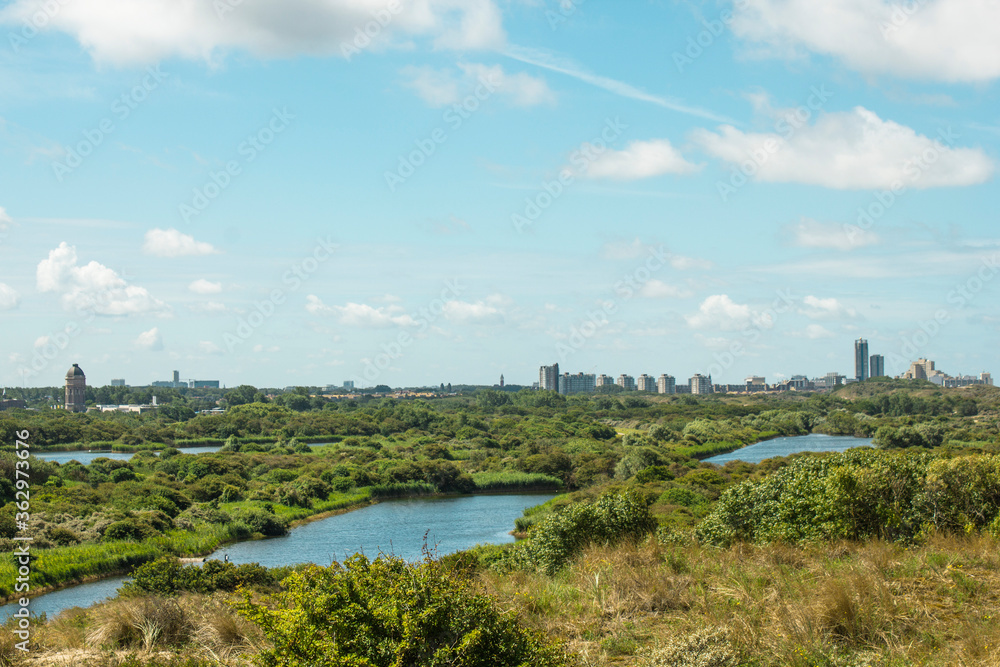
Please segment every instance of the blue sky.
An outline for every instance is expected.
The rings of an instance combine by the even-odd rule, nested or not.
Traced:
[[[508,0],[50,0],[0,3],[0,386],[54,385],[74,362],[99,386],[119,376],[136,385],[171,376],[270,386],[340,383],[411,385],[537,381],[538,365],[558,361],[563,371],[689,376],[710,371],[717,382],[853,371],[853,339],[865,337],[895,375],[922,356],[950,374],[999,371],[997,185],[1000,53],[994,34],[1000,7],[974,0],[927,0],[895,5],[878,0],[760,0],[723,3]]]

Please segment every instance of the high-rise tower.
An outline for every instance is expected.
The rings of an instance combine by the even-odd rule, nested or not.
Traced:
[[[880,377],[885,376],[885,359],[883,355],[871,355],[869,364],[870,378]]]
[[[539,377],[539,389],[544,390],[559,391],[559,365],[556,363],[550,366],[541,366]]]
[[[855,343],[855,378],[860,382],[869,379],[869,358],[868,341],[865,339],[858,339]]]

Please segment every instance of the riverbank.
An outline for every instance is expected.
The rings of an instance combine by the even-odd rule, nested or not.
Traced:
[[[118,441],[99,441],[62,443],[51,445],[33,445],[32,450],[45,453],[68,453],[84,451],[93,452],[93,451],[115,453],[135,453],[143,451],[158,451],[168,448],[176,448],[182,450],[186,448],[216,446],[220,447],[226,445],[226,439],[216,438],[197,438],[193,439],[180,439],[169,442],[147,442],[136,444],[128,444]],[[344,437],[337,435],[323,435],[319,436],[295,436],[294,439],[304,444],[323,444],[340,442]],[[236,439],[241,444],[274,444],[292,439],[272,436],[244,436]],[[13,446],[7,444],[0,446],[0,451],[15,451]]]
[[[31,597],[53,592],[114,577],[127,576],[134,568],[163,556],[174,555],[179,557],[205,560],[221,549],[238,544],[273,539],[259,535],[246,539],[225,539],[219,530],[205,536],[200,549],[185,549],[180,545],[161,537],[138,543],[107,543],[99,545],[77,545],[36,552],[33,564],[42,563],[32,571],[36,574],[44,572],[45,560],[75,560],[78,568],[89,570],[87,574],[42,584],[32,583]],[[313,511],[305,514],[305,508],[275,506],[276,515],[287,519],[289,530],[391,500],[413,500],[442,499],[483,496],[529,495],[561,492],[562,487],[540,487],[536,485],[519,488],[484,489],[471,494],[445,493],[417,493],[387,497],[372,496],[371,489],[366,488],[346,498],[317,503]],[[90,554],[90,558],[74,558],[72,553],[87,546],[110,549],[111,554]],[[24,594],[12,592],[0,598],[0,605],[5,605],[15,601]],[[116,545],[128,550],[125,554],[117,553]],[[127,559],[127,565],[115,566],[123,557]]]

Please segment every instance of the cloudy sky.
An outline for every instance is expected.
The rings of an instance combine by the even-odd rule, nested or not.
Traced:
[[[0,386],[56,385],[73,362],[98,386],[119,377],[136,386],[171,376],[270,386],[338,383],[409,385],[537,381],[538,365],[558,361],[567,372],[693,375],[710,371],[717,382],[853,371],[853,340],[864,336],[895,375],[920,356],[951,374],[999,371],[997,164],[999,157],[1000,4],[991,0],[828,0],[738,0],[733,2],[498,0],[14,0],[0,5]]]

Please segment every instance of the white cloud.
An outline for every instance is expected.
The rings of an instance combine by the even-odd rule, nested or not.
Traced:
[[[363,328],[383,328],[395,326],[413,326],[418,323],[410,316],[404,313],[401,307],[393,305],[375,308],[366,304],[348,303],[344,306],[326,306],[320,298],[314,295],[307,295],[306,310],[310,313],[316,315],[326,314],[335,316],[341,325]]]
[[[12,309],[19,305],[20,299],[18,292],[8,285],[0,282],[0,311]]]
[[[640,295],[647,298],[687,298],[693,295],[691,292],[683,288],[665,283],[657,279],[652,279],[643,284],[639,291]]]
[[[36,282],[38,291],[60,293],[63,307],[68,310],[89,311],[99,315],[116,316],[138,314],[166,314],[170,312],[169,305],[151,296],[147,289],[130,284],[113,270],[95,261],[79,267],[75,247],[63,242],[50,252],[48,258],[39,262],[36,271]]]
[[[848,226],[836,223],[825,223],[803,217],[800,222],[786,226],[784,230],[792,235],[792,243],[797,246],[804,247],[843,250],[851,250],[856,248],[878,244],[881,240],[877,234],[854,225]]]
[[[50,336],[44,335],[37,338],[34,343],[34,347],[37,349],[41,349],[50,342]]]
[[[354,43],[358,32],[375,32],[374,44],[382,47],[417,36],[430,38],[435,49],[500,49],[505,42],[501,12],[492,0],[415,0],[403,4],[403,10],[392,15],[385,0],[286,0],[282,2],[226,2],[159,0],[76,0],[61,4],[44,29],[61,31],[72,36],[98,61],[118,64],[149,63],[176,57],[216,63],[227,51],[242,50],[263,57],[283,57],[301,54],[354,56],[359,52]],[[16,0],[0,11],[0,23],[20,24],[41,8],[42,0]],[[383,27],[376,22],[377,14],[382,19]]]
[[[480,301],[473,303],[454,300],[446,302],[443,310],[445,318],[450,321],[461,324],[469,324],[498,323],[503,321],[503,313],[497,306],[497,299],[491,299],[486,302]]]
[[[694,258],[678,255],[671,254],[669,260],[671,267],[678,270],[699,269],[707,270],[712,268],[715,265],[709,260],[698,258]]]
[[[220,253],[211,244],[197,241],[191,236],[174,229],[152,229],[146,233],[143,248],[143,252],[147,254],[162,257],[202,256]]]
[[[253,347],[253,352],[258,353],[265,353],[263,352],[271,353],[280,352],[280,346],[265,346],[261,344],[258,344]]]
[[[449,69],[438,70],[427,66],[407,66],[400,71],[407,79],[406,85],[414,90],[431,107],[443,107],[460,102],[469,95],[477,95],[480,103],[487,97],[495,94],[509,100],[514,106],[527,107],[555,103],[555,96],[544,80],[524,73],[509,74],[499,65],[490,66],[474,63],[458,63],[459,72]]]
[[[192,282],[188,287],[189,290],[195,293],[204,295],[221,293],[222,287],[221,283],[212,282],[205,279],[199,279]]]
[[[636,180],[666,174],[686,174],[698,171],[701,167],[684,159],[683,155],[666,140],[650,140],[648,141],[632,141],[623,151],[607,150],[589,165],[583,175],[587,178],[604,178],[614,180]]]
[[[814,319],[833,318],[856,317],[857,313],[854,309],[845,306],[835,298],[830,298],[822,299],[815,296],[809,295],[802,300],[806,307],[798,309],[800,313]]]
[[[995,29],[1000,22],[1000,3],[988,0],[920,0],[906,3],[884,0],[755,0],[738,4],[731,27],[735,35],[759,44],[771,55],[795,55],[803,50],[838,58],[851,68],[860,72],[953,82],[986,82],[1000,77],[1000,44]]]
[[[3,207],[0,207],[0,234],[6,233],[13,225],[13,221],[12,219]]]
[[[811,324],[806,327],[805,334],[807,338],[815,340],[834,337],[834,334],[819,324]]]
[[[209,301],[207,302],[193,304],[189,306],[192,311],[203,313],[214,313],[223,312],[227,310],[225,303],[213,301]]]
[[[142,349],[150,351],[159,351],[163,349],[163,343],[162,336],[158,328],[154,327],[148,331],[143,332],[139,334],[135,341],[135,345]]]
[[[879,118],[875,113],[859,106],[850,111],[821,114],[813,125],[806,125],[790,133],[748,133],[728,125],[721,126],[717,133],[702,129],[693,131],[692,139],[711,155],[735,166],[755,164],[752,180],[764,182],[813,184],[836,189],[856,189],[904,187],[922,188],[971,185],[989,180],[994,170],[994,163],[982,150],[971,148],[952,148],[937,140],[918,134],[911,128]],[[761,154],[765,156],[752,161],[751,156]]]
[[[685,316],[688,325],[695,329],[730,331],[742,329],[753,321],[754,317],[749,305],[734,303],[727,294],[709,296],[702,302],[697,313]]]
[[[198,349],[202,354],[221,355],[223,351],[217,344],[211,341],[200,341],[198,344]]]

